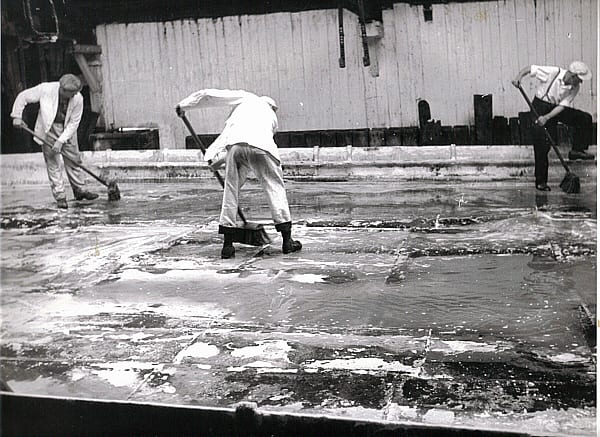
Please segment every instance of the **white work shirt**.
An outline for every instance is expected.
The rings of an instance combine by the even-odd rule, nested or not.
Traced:
[[[280,163],[280,159],[277,146],[273,138],[278,126],[277,117],[272,107],[265,99],[244,90],[212,89],[204,89],[193,93],[177,104],[182,110],[221,106],[233,106],[234,108],[226,121],[223,131],[208,148],[203,159],[207,161],[217,161],[228,146],[238,143],[246,143],[267,152]]]
[[[13,105],[11,116],[13,118],[21,118],[26,104],[39,103],[40,107],[34,130],[37,135],[44,138],[51,129],[58,110],[60,82],[45,82],[33,87],[25,90],[18,94]],[[77,137],[76,133],[81,120],[83,109],[83,98],[80,93],[76,93],[69,101],[65,115],[64,128],[58,139],[63,143],[69,141],[73,144],[77,145]],[[33,138],[39,144],[43,144],[39,139]]]
[[[573,107],[573,102],[575,97],[579,91],[579,85],[573,86],[564,83],[564,76],[567,70],[558,67],[550,66],[545,66],[531,65],[530,76],[538,78],[539,83],[535,96],[544,101],[557,105],[568,107]]]

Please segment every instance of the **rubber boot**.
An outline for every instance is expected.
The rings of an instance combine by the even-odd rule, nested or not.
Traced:
[[[283,240],[282,247],[282,253],[286,254],[294,252],[301,250],[302,246],[301,241],[293,240],[291,236],[291,222],[286,222],[284,223],[276,224],[276,230],[280,232],[282,236]]]
[[[229,232],[225,232],[224,234],[223,232],[224,238],[223,247],[221,253],[221,258],[224,259],[229,259],[235,257],[235,249],[233,245],[233,234]]]

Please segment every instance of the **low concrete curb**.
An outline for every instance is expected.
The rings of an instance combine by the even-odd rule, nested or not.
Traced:
[[[1,393],[3,420],[1,431],[7,435],[100,435],[108,431],[114,435],[162,435],[229,436],[304,436],[322,435],[350,437],[373,436],[389,437],[403,435],[439,437],[456,436],[524,437],[532,435],[527,433],[434,424],[377,421],[327,416],[259,411],[251,404],[238,405],[235,409],[195,406],[143,403],[59,397],[18,395],[11,393]],[[26,416],[30,420],[21,420]]]
[[[453,146],[442,146],[402,147],[398,146],[380,147],[371,147],[289,148],[280,149],[286,179],[299,180],[331,181],[376,179],[407,180],[498,180],[532,177],[534,161],[532,146]],[[126,182],[153,182],[175,180],[209,179],[213,177],[199,150],[164,150],[82,152],[85,164],[96,168],[105,175]],[[1,155],[2,186],[47,183],[45,164],[41,153]],[[582,178],[596,178],[596,161],[568,161],[573,171]],[[561,177],[564,171],[555,155],[551,151],[551,177]],[[595,154],[597,148],[593,145],[590,152]],[[568,150],[563,150],[563,156],[568,156]]]

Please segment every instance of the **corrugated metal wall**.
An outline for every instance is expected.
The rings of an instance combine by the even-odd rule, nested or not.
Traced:
[[[499,0],[494,1],[433,5],[433,20],[425,22],[422,7],[399,2],[383,13],[383,38],[370,40],[371,67],[363,67],[359,24],[355,14],[345,10],[346,69],[338,66],[339,52],[337,10],[327,10],[153,23],[100,25],[97,29],[97,39],[103,50],[103,80],[104,114],[107,127],[156,125],[160,130],[161,147],[183,148],[186,131],[174,112],[175,104],[190,93],[204,87],[244,89],[273,97],[280,105],[280,130],[338,129],[418,125],[417,104],[420,98],[429,101],[433,118],[446,125],[473,124],[473,94],[492,94],[494,115],[513,116],[527,108],[510,81],[522,67],[530,63],[564,65],[575,59],[582,59],[593,69],[597,62],[597,0]],[[190,111],[190,118],[198,133],[215,133],[220,131],[228,110]],[[596,115],[596,82],[584,82],[576,102],[577,106]]]

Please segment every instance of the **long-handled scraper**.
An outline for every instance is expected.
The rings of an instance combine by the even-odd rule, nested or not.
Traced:
[[[244,228],[237,228],[233,235],[233,241],[254,246],[262,246],[271,242],[269,237],[262,225],[248,222],[245,217],[240,208],[238,207],[237,213],[244,223]],[[197,146],[201,149],[204,154],[206,153],[206,148],[195,132],[184,111],[183,111],[178,108],[176,110],[177,114],[185,124]],[[223,188],[224,188],[224,179],[217,170],[210,167],[213,173]]]
[[[560,184],[561,189],[565,192],[571,194],[575,194],[580,192],[580,182],[579,177],[572,172],[561,155],[556,143],[548,131],[545,126],[543,128],[546,136],[564,168],[567,172],[564,178]],[[537,120],[540,116],[534,108],[530,99],[523,89],[519,83],[517,87]]]
[[[83,170],[99,182],[108,188],[108,201],[118,201],[121,197],[119,188],[115,180],[106,181],[98,175],[93,172],[81,163],[63,153],[62,152],[62,157]],[[21,128],[36,138],[43,142],[46,146],[50,147],[54,146],[46,139],[41,137],[28,127],[22,123]]]

